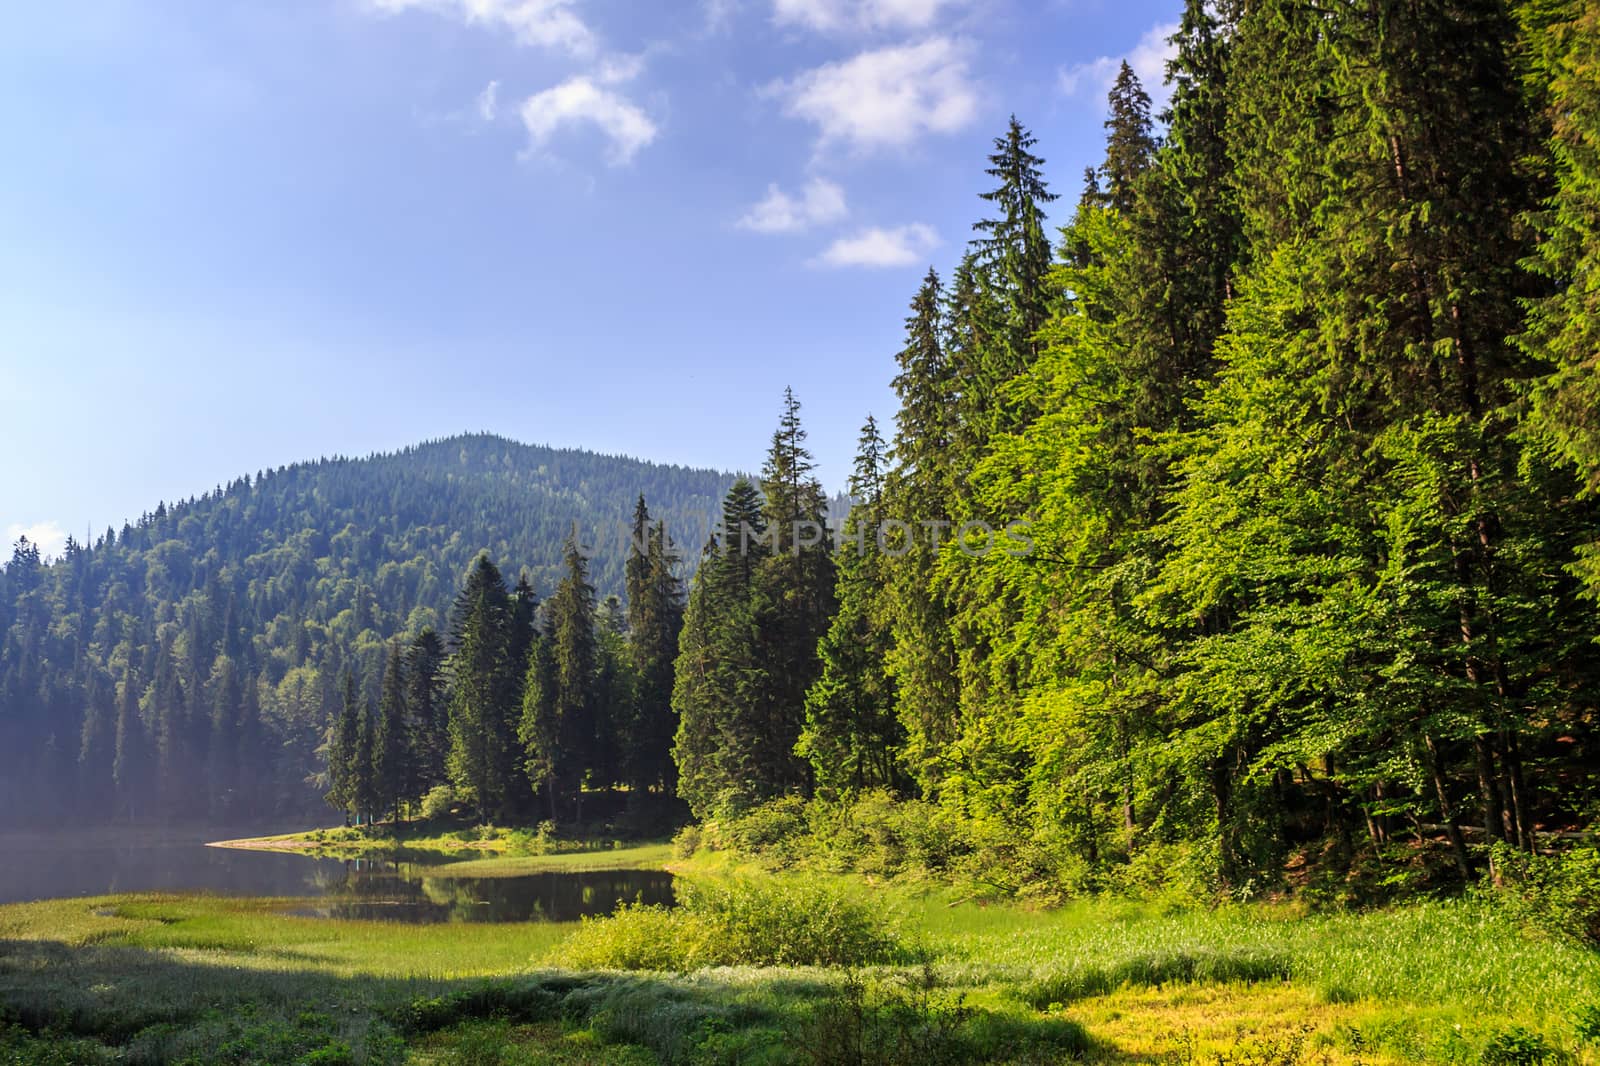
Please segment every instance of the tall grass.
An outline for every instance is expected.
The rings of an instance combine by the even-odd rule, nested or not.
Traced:
[[[847,966],[895,961],[908,955],[882,913],[846,893],[817,882],[744,877],[726,881],[691,881],[680,884],[680,907],[673,909],[645,906],[628,906],[607,917],[586,919],[555,956],[558,962],[579,969],[666,970],[682,971],[713,966]]]

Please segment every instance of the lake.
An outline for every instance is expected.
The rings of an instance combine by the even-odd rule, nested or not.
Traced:
[[[141,828],[125,832],[94,830],[73,834],[0,834],[0,903],[133,892],[208,892],[229,895],[295,897],[305,902],[289,912],[306,916],[416,922],[570,921],[610,913],[622,902],[673,905],[673,875],[661,870],[564,871],[495,878],[448,877],[448,865],[366,858],[351,860],[316,858],[293,853],[205,847],[207,840],[235,839],[260,830],[207,829],[195,830]]]

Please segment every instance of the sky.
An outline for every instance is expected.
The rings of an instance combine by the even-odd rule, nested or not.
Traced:
[[[326,455],[363,455],[466,431],[719,469],[757,469],[788,385],[795,390],[825,485],[842,489],[864,416],[893,417],[891,382],[908,302],[930,264],[947,275],[984,211],[985,156],[1012,112],[1038,136],[1060,223],[1102,147],[1106,89],[1124,57],[1157,96],[1179,0],[187,0],[64,0],[13,7],[0,45],[0,535],[27,535],[53,554],[69,533],[81,538],[250,472]]]

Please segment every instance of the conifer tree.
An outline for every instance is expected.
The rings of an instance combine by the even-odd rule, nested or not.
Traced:
[[[509,812],[521,797],[521,773],[515,745],[515,714],[520,702],[520,678],[515,672],[513,607],[499,571],[485,553],[473,565],[455,605],[449,671],[452,683],[449,713],[450,749],[447,768],[458,793],[474,805],[482,819]]]
[[[797,750],[809,760],[818,787],[839,791],[857,791],[870,787],[903,788],[907,781],[899,760],[904,737],[896,715],[895,692],[885,667],[891,639],[884,591],[885,569],[879,534],[883,527],[886,445],[871,415],[862,428],[850,489],[853,505],[844,524],[838,553],[837,582],[838,609],[820,643],[821,674],[806,695],[806,719]]]
[[[116,748],[113,771],[117,791],[119,812],[131,819],[138,816],[148,787],[149,753],[148,740],[140,712],[140,697],[139,684],[130,661],[125,665],[117,693]]]
[[[718,529],[707,542],[690,590],[675,668],[672,706],[679,721],[672,752],[678,775],[678,792],[698,818],[743,805],[757,797],[753,749],[746,742],[767,682],[756,614],[756,575],[770,551],[759,493],[747,479],[739,478],[726,495]]]
[[[329,804],[345,814],[347,825],[359,799],[357,779],[360,755],[361,709],[354,674],[347,668],[342,675],[340,683],[341,695],[336,718],[331,727],[326,759],[329,787],[326,797]]]
[[[566,571],[546,610],[555,687],[556,748],[552,762],[557,791],[581,821],[583,784],[598,755],[597,744],[601,730],[597,722],[596,684],[597,652],[594,624],[594,590],[588,579],[587,561],[574,533],[568,536],[563,552]]]
[[[816,649],[834,610],[835,571],[827,527],[826,495],[813,473],[815,462],[805,444],[806,434],[799,417],[800,403],[786,388],[782,412],[762,472],[763,519],[772,549],[757,572],[755,611],[764,668],[763,695],[740,722],[741,744],[753,775],[750,784],[757,795],[766,797],[809,788],[809,767],[794,751],[804,724],[805,693],[821,671]]]
[[[664,521],[651,526],[641,497],[635,524],[635,538],[628,565],[627,650],[633,686],[631,711],[622,752],[623,773],[631,788],[630,798],[642,796],[646,790],[657,787],[669,792],[675,787],[676,771],[670,753],[677,724],[672,706],[673,674],[683,622],[684,602],[682,583],[675,572],[679,559],[669,540]]]
[[[447,782],[446,757],[451,746],[442,674],[445,658],[443,643],[431,627],[424,627],[410,643],[404,666],[406,685],[405,699],[412,731],[410,743],[413,752],[409,763],[414,777],[407,791],[410,795],[421,796],[434,787]]]
[[[1104,124],[1108,133],[1105,159],[1098,172],[1104,180],[1104,203],[1127,215],[1134,208],[1138,181],[1149,167],[1155,152],[1155,142],[1151,131],[1150,98],[1129,64],[1124,59],[1109,94],[1109,114]]]
[[[404,670],[404,651],[397,637],[390,641],[386,649],[379,706],[373,743],[373,789],[376,800],[375,810],[379,813],[387,813],[392,820],[399,821],[401,807],[414,776],[411,766],[410,728],[406,703],[407,681]]]
[[[893,465],[886,477],[883,505],[887,620],[892,632],[887,668],[895,683],[898,716],[908,739],[904,758],[924,790],[933,790],[940,774],[939,751],[954,733],[957,702],[954,652],[945,602],[933,592],[932,582],[939,541],[949,534],[959,474],[950,466],[957,432],[956,415],[959,385],[942,338],[945,297],[938,274],[930,269],[912,302],[906,322],[906,344],[896,355],[899,371],[893,383],[899,402],[892,450]],[[960,348],[969,339],[954,336],[951,343]]]

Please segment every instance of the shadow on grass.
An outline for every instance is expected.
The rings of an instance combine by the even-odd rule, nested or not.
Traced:
[[[732,968],[686,975],[534,972],[494,979],[385,978],[244,967],[202,951],[0,940],[0,1062],[29,1064],[96,1063],[399,1063],[423,1048],[422,1062],[544,1061],[547,1052],[516,1047],[529,1040],[593,1049],[570,1061],[751,1062],[865,1066],[935,1066],[982,1062],[1056,1062],[1083,1056],[1091,1046],[1081,1027],[1065,1019],[970,1007],[956,991],[936,987],[930,974],[891,972],[792,971]],[[470,1051],[503,1033],[507,1054]]]

